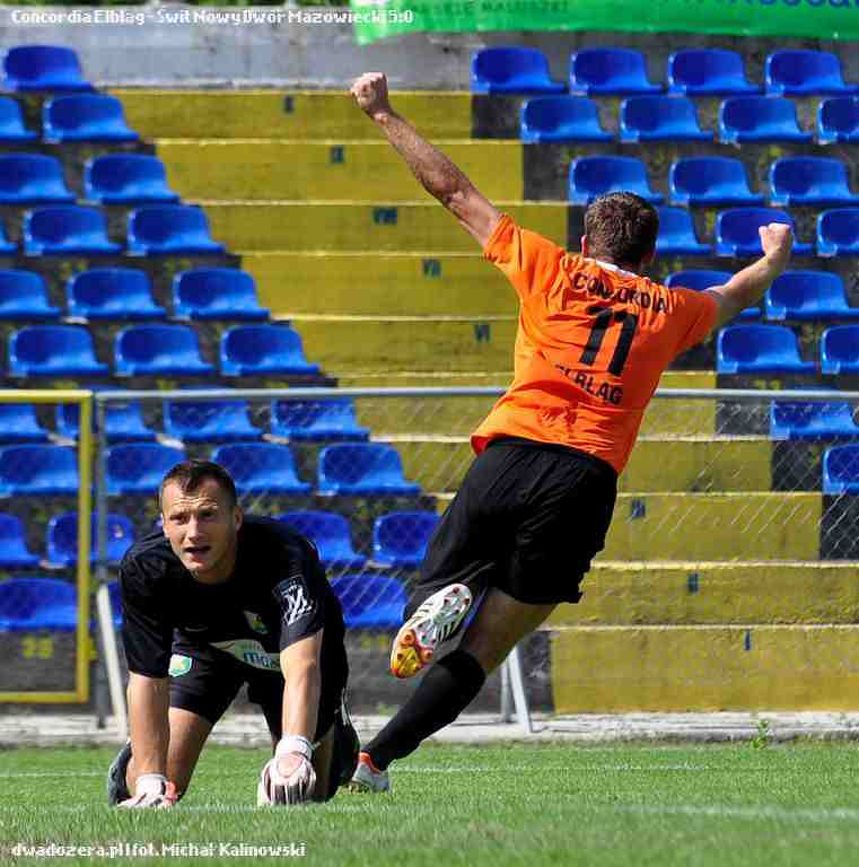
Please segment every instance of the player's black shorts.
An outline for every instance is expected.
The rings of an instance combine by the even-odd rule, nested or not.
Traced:
[[[613,467],[600,459],[565,446],[538,443],[513,437],[493,441],[475,460],[430,541],[417,587],[407,608],[407,617],[428,595],[453,582],[466,583],[475,594],[493,585],[518,600],[532,605],[580,601],[579,585],[593,558],[603,548],[616,497],[617,475]]]
[[[251,702],[260,705],[272,736],[279,739],[282,731],[282,704],[284,681],[281,672],[258,669],[240,661],[226,652],[202,643],[195,643],[183,639],[177,634],[173,642],[170,676],[170,706],[188,710],[201,716],[214,725],[228,708],[244,683],[248,683],[248,697]],[[327,664],[323,653],[321,693],[315,741],[327,733],[340,711],[348,675],[344,653],[342,663],[337,655]]]

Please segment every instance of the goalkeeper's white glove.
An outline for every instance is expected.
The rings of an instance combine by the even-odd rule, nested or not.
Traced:
[[[133,796],[119,803],[118,806],[124,808],[168,808],[174,806],[177,800],[175,785],[160,774],[151,773],[139,775],[135,783],[135,791]]]
[[[293,736],[283,737],[276,747],[274,758],[267,762],[262,771],[258,787],[257,798],[257,805],[296,805],[309,801],[313,794],[316,781],[316,775],[311,762],[313,747],[310,741],[302,736]]]

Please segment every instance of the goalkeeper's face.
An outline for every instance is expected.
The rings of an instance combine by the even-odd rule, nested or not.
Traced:
[[[239,526],[242,518],[240,509],[231,502],[229,496],[214,479],[204,479],[194,491],[183,491],[179,484],[170,482],[164,487],[162,494],[162,516],[164,532],[175,554],[196,579],[210,584],[228,579],[235,565]]]

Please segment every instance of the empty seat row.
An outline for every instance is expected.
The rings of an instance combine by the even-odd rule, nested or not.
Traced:
[[[164,401],[163,408],[163,437],[189,443],[257,441],[266,433],[277,438],[300,442],[363,441],[369,439],[369,430],[357,423],[354,403],[347,398],[315,401],[295,400],[273,400],[269,406],[270,424],[267,429],[256,425],[250,416],[247,401]],[[159,433],[146,425],[140,402],[130,401],[126,403],[109,403],[106,409],[105,434],[108,442],[155,441]],[[0,404],[0,442],[19,441],[44,442],[49,438],[48,432],[37,424],[33,408],[26,404]],[[76,404],[59,404],[56,409],[56,431],[58,436],[75,439],[79,436],[79,410]]]
[[[74,274],[66,283],[66,316],[76,320],[160,320],[167,317],[167,310],[153,300],[151,280],[145,271],[128,268],[96,268]],[[172,317],[181,320],[233,320],[263,321],[268,319],[269,311],[259,305],[254,278],[246,272],[227,268],[199,268],[182,271],[174,275],[172,283]],[[36,272],[16,269],[0,270],[0,320],[43,319],[58,319],[64,312],[50,303],[44,278]]]
[[[715,136],[721,143],[736,144],[755,142],[810,142],[815,138],[821,144],[859,142],[859,97],[841,97],[824,100],[818,107],[814,132],[807,132],[800,127],[795,103],[788,98],[751,96],[727,98],[720,105],[716,132],[700,127],[696,105],[687,97],[640,96],[625,99],[620,103],[617,139],[621,142],[634,143],[653,141],[713,141]],[[546,96],[529,99],[520,109],[520,138],[526,142],[609,142],[616,138],[601,126],[597,104],[587,97],[565,96]]]
[[[118,255],[124,252],[122,245],[108,239],[106,216],[99,208],[74,205],[58,205],[33,209],[25,214],[23,228],[23,253],[30,256],[53,255]],[[197,206],[175,205],[149,205],[129,212],[127,223],[127,255],[140,256],[163,255],[207,255],[224,253],[225,247],[211,238],[208,221],[203,210]],[[18,251],[17,245],[6,240],[0,229],[0,254],[12,255]]]
[[[743,324],[725,327],[718,333],[716,358],[717,374],[757,374],[768,373],[791,374],[815,374],[818,370],[818,362],[802,360],[796,335],[789,327],[776,325]],[[824,329],[820,339],[820,355],[819,372],[828,375],[859,374],[859,325],[841,325]]]
[[[70,582],[46,576],[33,577],[13,577],[0,582],[0,632],[15,633],[38,631],[72,632],[77,628],[77,587]],[[394,577],[370,573],[351,573],[331,578],[331,586],[341,603],[347,628],[372,629],[394,629],[400,625],[406,600],[406,592],[402,583]],[[118,582],[114,581],[107,584],[114,624],[118,629],[122,623],[121,600]]]
[[[316,492],[321,495],[372,496],[413,496],[420,493],[420,486],[404,478],[400,456],[394,447],[378,443],[342,443],[323,447],[318,456]],[[25,444],[0,447],[0,496],[37,495],[73,496],[78,492],[77,452],[69,446]],[[272,443],[241,443],[221,446],[212,451],[211,459],[225,467],[233,477],[240,491],[247,494],[294,495],[311,494],[313,486],[298,477],[293,453],[290,446]],[[154,443],[115,444],[106,451],[106,481],[110,495],[153,495],[167,471],[186,458],[184,449]]]
[[[422,511],[391,512],[375,518],[372,531],[372,553],[370,558],[355,550],[348,518],[336,512],[306,510],[284,513],[277,518],[310,538],[315,543],[322,563],[327,569],[355,569],[364,567],[370,560],[375,567],[416,569],[423,559],[428,541],[439,520],[437,513]],[[44,558],[32,552],[27,544],[23,522],[15,515],[0,512],[0,569],[28,569],[41,565],[62,568],[74,567],[78,560],[78,513],[65,512],[49,518],[46,534]],[[128,517],[118,514],[108,514],[105,521],[106,559],[108,565],[117,565],[135,540],[134,526]],[[98,558],[97,544],[98,514],[92,513],[91,520],[90,559],[94,564]]]
[[[110,374],[110,367],[97,359],[92,335],[85,327],[73,325],[33,325],[13,331],[8,338],[8,375],[14,377],[49,376],[101,376]],[[114,342],[114,376],[194,376],[215,374],[215,366],[203,360],[196,331],[189,325],[138,325],[126,327],[116,334]],[[220,374],[226,376],[275,375],[306,375],[319,373],[319,365],[306,361],[299,334],[287,325],[239,325],[224,332],[220,340]]]
[[[666,88],[649,80],[644,52],[628,48],[592,48],[579,50],[570,56],[568,84],[551,79],[547,58],[539,49],[519,47],[497,47],[476,51],[472,58],[471,82],[472,92],[493,94],[563,93],[612,95],[661,93]],[[766,57],[763,86],[748,82],[742,57],[736,52],[723,49],[685,49],[673,53],[668,60],[667,89],[669,93],[705,96],[764,92],[775,95],[853,94],[859,92],[859,86],[845,83],[839,58],[833,52],[806,50],[778,50]]]
[[[813,321],[859,319],[859,307],[851,307],[848,302],[843,281],[839,275],[829,272],[801,270],[791,270],[779,275],[765,294],[763,302],[763,316],[772,321],[796,320]],[[727,283],[734,274],[727,271],[689,269],[669,274],[664,285],[701,290]],[[742,318],[755,318],[761,315],[761,309],[753,307],[743,311]]]
[[[135,142],[141,137],[127,125],[120,99],[106,94],[82,93],[56,97],[46,100],[42,108],[42,139],[49,143],[90,142]],[[0,97],[0,143],[29,143],[39,140],[39,135],[25,125],[19,102],[10,97]]]
[[[84,78],[76,52],[72,49],[65,46],[32,44],[15,46],[5,52],[2,66],[3,76],[0,86],[5,90],[21,92],[56,91],[85,92],[94,90],[92,85]]]
[[[813,441],[839,439],[859,439],[859,426],[854,417],[854,410],[850,403],[843,401],[773,401],[770,406],[770,438],[777,440]]]
[[[851,191],[847,166],[841,159],[807,156],[777,158],[769,167],[767,198],[775,206],[849,206],[859,204],[859,195]],[[678,158],[671,163],[668,174],[669,199],[675,204],[697,206],[761,205],[766,197],[751,190],[745,165],[737,158],[702,156]],[[629,189],[658,204],[663,196],[651,190],[644,162],[636,157],[618,156],[586,156],[571,161],[569,173],[569,199],[578,204],[585,204],[597,195],[620,189]]]
[[[144,154],[119,154],[95,156],[85,163],[83,197],[91,201],[112,205],[147,203],[176,203],[180,196],[168,187],[165,165],[158,157]],[[41,154],[12,153],[0,155],[0,205],[23,205],[39,203],[70,203],[76,201],[76,195],[67,187],[61,162],[58,158]]]

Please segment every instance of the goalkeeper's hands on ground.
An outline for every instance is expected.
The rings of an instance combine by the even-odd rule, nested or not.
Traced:
[[[278,743],[274,758],[267,762],[262,771],[259,784],[257,801],[258,805],[295,805],[305,803],[312,798],[316,781],[316,775],[311,762],[313,746],[308,739],[298,736],[286,736]]]
[[[168,808],[174,806],[177,800],[175,785],[160,774],[149,773],[138,776],[135,785],[135,790],[133,796],[119,803],[118,806],[122,808]]]

